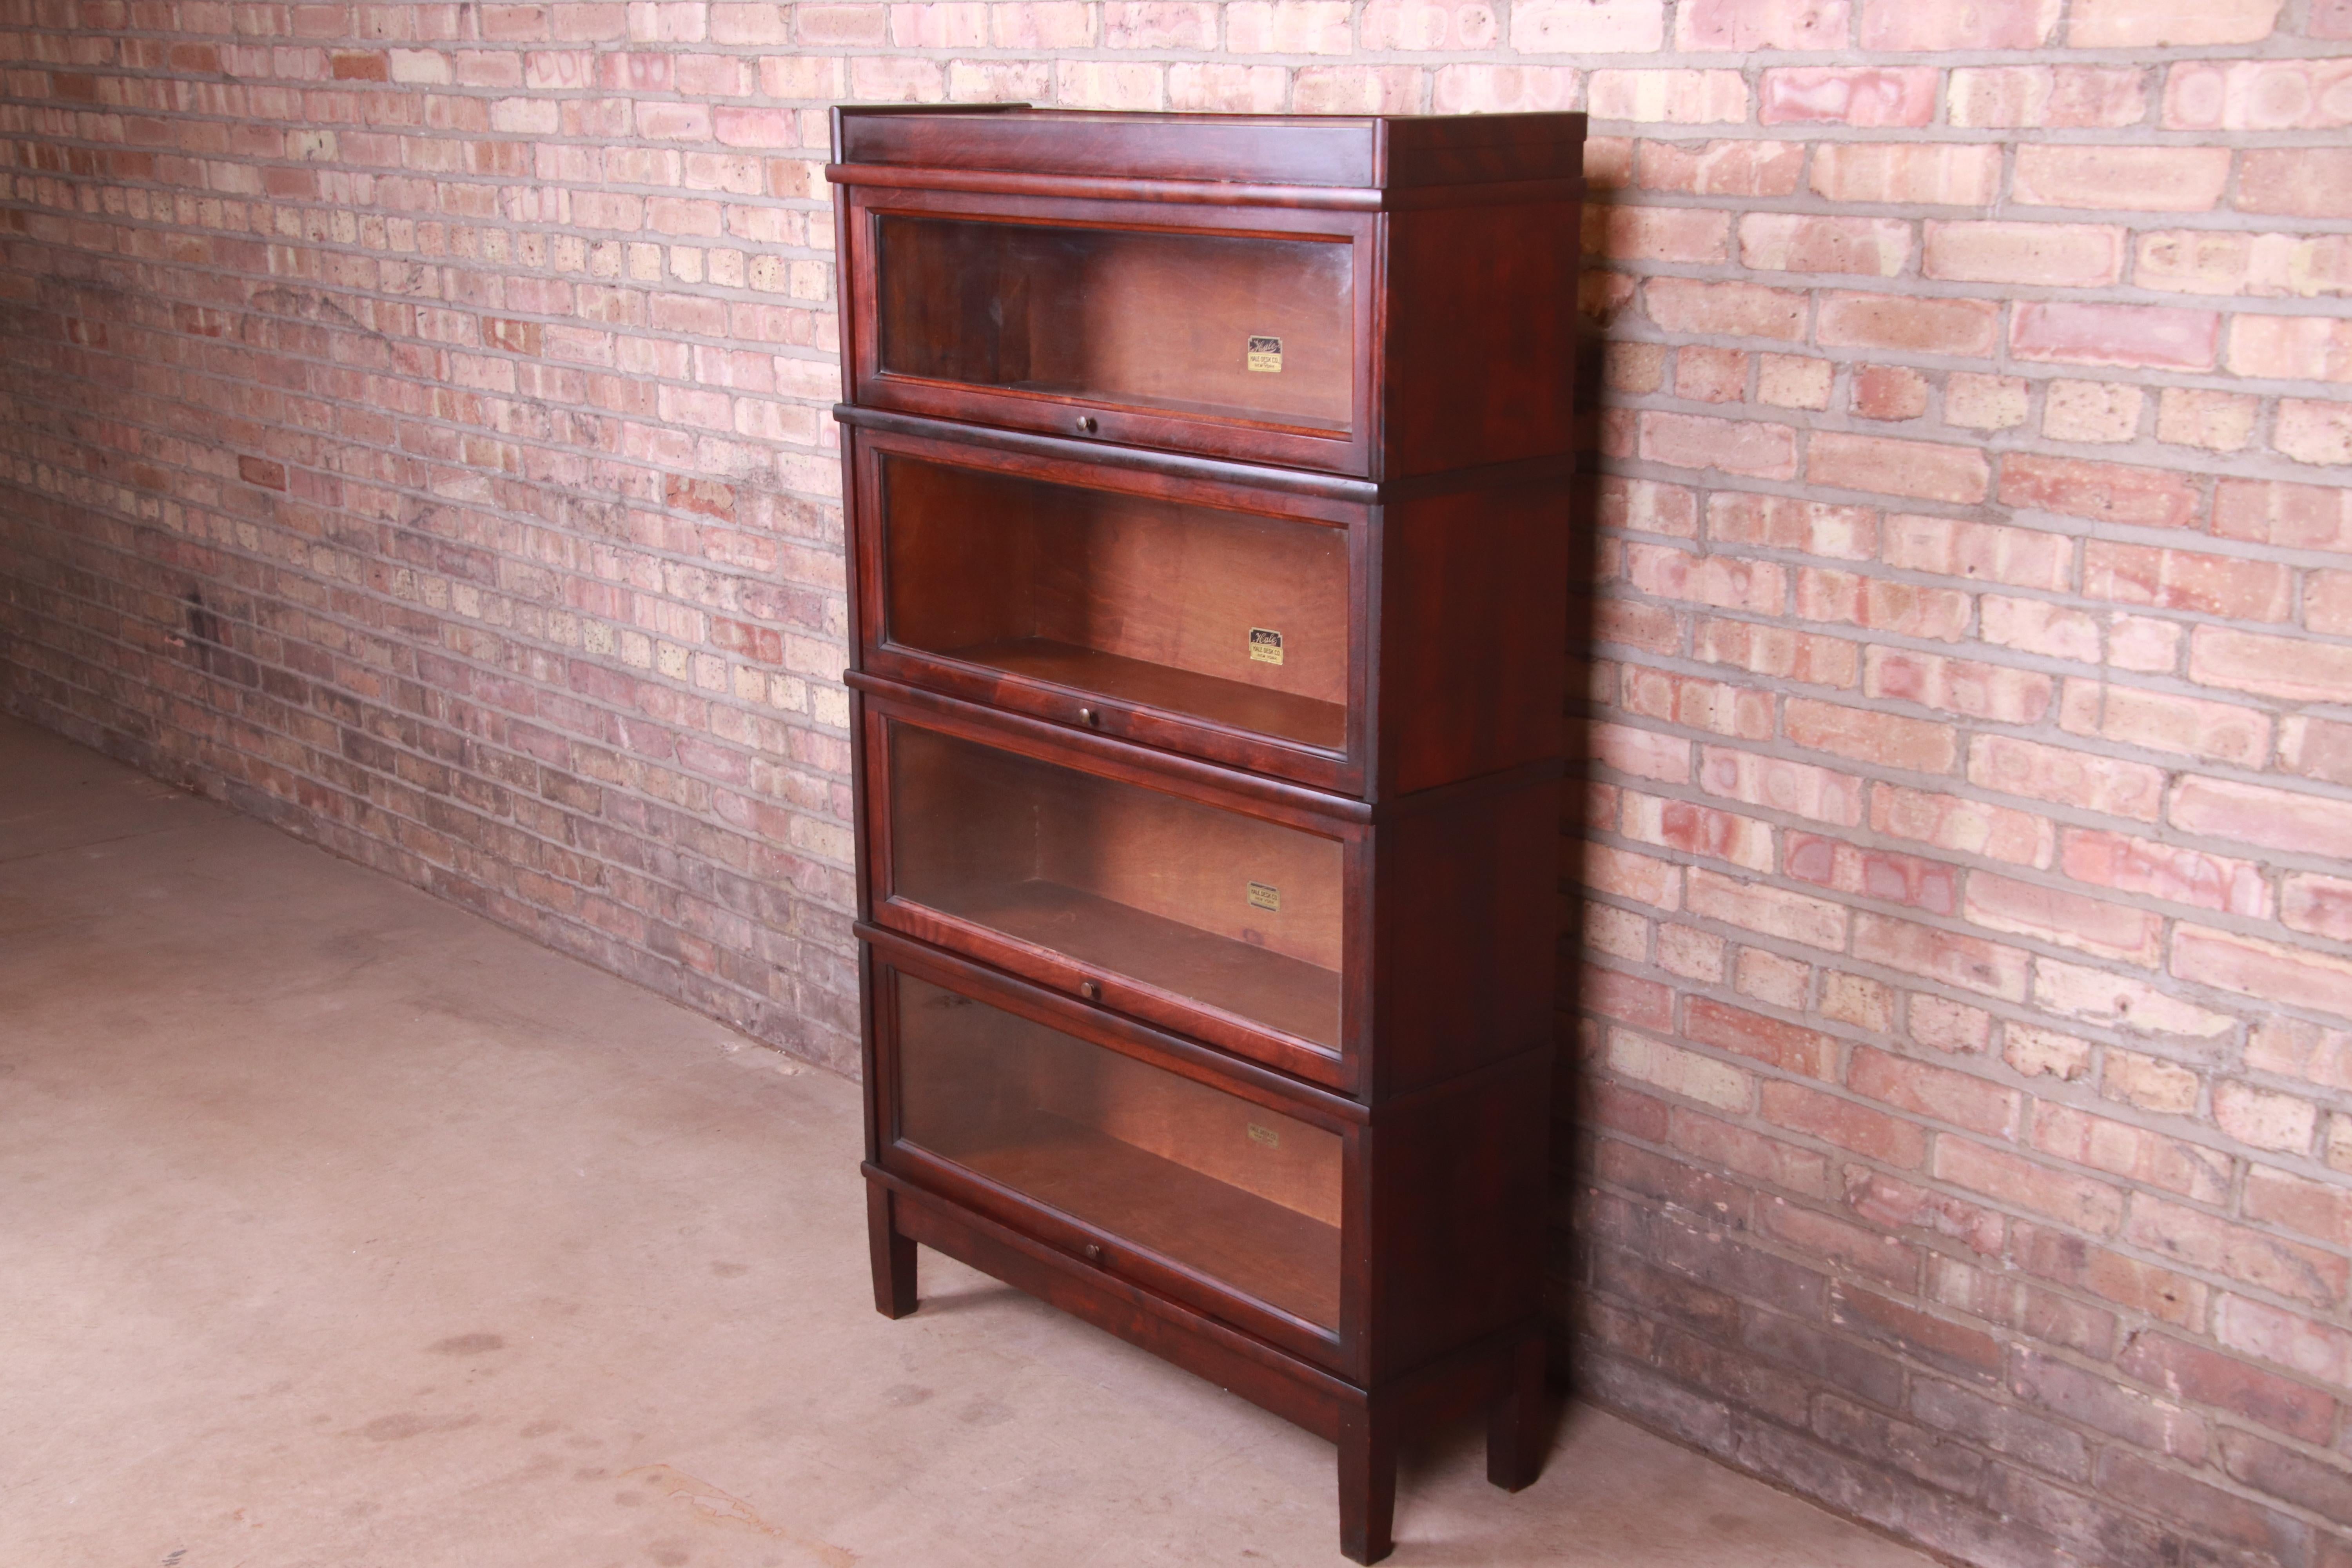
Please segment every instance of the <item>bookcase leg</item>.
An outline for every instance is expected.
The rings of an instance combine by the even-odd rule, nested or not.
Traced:
[[[1362,1406],[1343,1415],[1338,1453],[1341,1552],[1351,1562],[1365,1564],[1377,1563],[1391,1552],[1397,1459],[1396,1420],[1391,1402],[1370,1394]]]
[[[884,1316],[895,1320],[911,1314],[918,1305],[916,1243],[898,1234],[893,1222],[894,1195],[877,1184],[867,1183],[869,1240],[876,1306]]]
[[[1515,1348],[1505,1391],[1490,1409],[1487,1440],[1487,1473],[1491,1483],[1515,1492],[1533,1483],[1541,1471],[1549,1435],[1545,1383],[1546,1350],[1541,1334],[1531,1334]]]

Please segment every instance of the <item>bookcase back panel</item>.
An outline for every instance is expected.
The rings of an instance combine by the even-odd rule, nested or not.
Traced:
[[[1336,1050],[1340,1038],[1345,854],[1339,840],[894,721],[887,726],[891,898],[910,901],[1204,1006]]]
[[[1353,415],[1356,357],[1353,245],[1343,241],[882,216],[877,224],[878,363],[882,373],[1192,416],[1275,425],[1329,435],[1348,433]]]
[[[882,458],[882,528],[887,641],[902,647],[1333,751],[1344,748],[1350,688],[1349,545],[1343,529],[1032,479],[894,455]]]
[[[1339,1326],[1343,1142],[1336,1133],[896,971],[898,1140],[949,1160],[1017,1193],[1327,1330]]]

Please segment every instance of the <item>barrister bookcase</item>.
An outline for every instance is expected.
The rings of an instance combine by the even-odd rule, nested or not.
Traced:
[[[1571,344],[1583,117],[1318,118],[844,107],[834,115],[849,531],[870,1221],[877,1306],[894,1318],[917,1310],[917,1244],[964,1260],[1337,1441],[1341,1550],[1366,1563],[1390,1551],[1399,1434],[1484,1410],[1492,1479],[1515,1490],[1534,1479],[1545,1435],[1538,1284],[1547,1193],[1567,596]]]

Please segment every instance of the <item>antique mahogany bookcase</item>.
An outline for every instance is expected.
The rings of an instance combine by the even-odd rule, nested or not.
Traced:
[[[1308,118],[843,107],[834,116],[850,532],[869,1201],[877,1306],[894,1318],[917,1306],[916,1243],[963,1259],[1338,1442],[1342,1551],[1366,1563],[1389,1552],[1399,1430],[1485,1408],[1492,1479],[1515,1489],[1534,1479],[1544,1433],[1538,1276],[1545,1217],[1564,689],[1571,351],[1583,117]]]

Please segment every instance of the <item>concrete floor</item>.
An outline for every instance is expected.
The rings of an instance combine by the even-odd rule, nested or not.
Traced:
[[[23,1568],[523,1568],[1338,1563],[1331,1448],[1221,1392],[929,1253],[922,1310],[895,1325],[872,1312],[864,1253],[856,1089],[447,906],[28,728],[0,718],[0,1563]],[[1401,1487],[1396,1563],[1605,1563],[1662,1568],[1921,1568],[1926,1559],[1596,1412],[1572,1411],[1544,1480],[1517,1498],[1486,1485],[1475,1432],[1412,1456]]]

